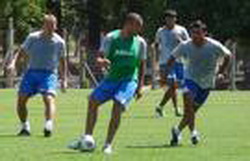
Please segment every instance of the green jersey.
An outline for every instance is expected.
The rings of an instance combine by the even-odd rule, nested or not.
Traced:
[[[116,80],[126,79],[137,80],[138,76],[140,65],[141,60],[145,60],[146,58],[146,44],[143,38],[139,36],[134,36],[128,37],[126,38],[121,36],[121,30],[115,30],[107,35],[102,45],[101,49],[105,54],[106,58],[110,60],[111,64],[106,79]]]

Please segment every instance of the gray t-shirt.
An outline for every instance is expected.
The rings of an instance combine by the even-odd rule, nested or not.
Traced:
[[[183,60],[185,71],[184,78],[192,80],[197,83],[200,87],[205,89],[214,87],[216,70],[218,60],[224,56],[225,55],[230,55],[231,53],[228,49],[219,42],[211,38],[206,37],[206,41],[207,41],[203,46],[199,47],[193,44],[192,40],[189,40],[178,45],[178,47],[173,50],[172,55],[176,58],[180,58]]]
[[[103,40],[100,47],[99,51],[104,53],[106,57],[109,53],[110,48],[112,41],[114,32],[111,32],[107,34]],[[146,41],[142,37],[138,35],[138,39],[140,42],[140,59],[142,60],[146,60],[147,58],[147,45]]]
[[[55,32],[51,38],[47,38],[42,35],[42,31],[38,31],[30,34],[29,35],[21,46],[21,47],[26,53],[29,57],[28,69],[33,69],[46,70],[54,72],[57,72],[58,66],[59,66],[60,58],[66,57],[66,52],[65,41],[57,34]]]
[[[179,25],[175,25],[173,29],[168,29],[164,27],[159,28],[156,34],[155,41],[155,42],[159,44],[160,55],[159,56],[159,64],[161,65],[166,64],[166,63],[170,56],[173,49],[180,43],[184,41],[189,39],[189,35],[185,27]]]

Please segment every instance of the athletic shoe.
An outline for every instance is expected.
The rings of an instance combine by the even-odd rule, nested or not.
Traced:
[[[162,107],[161,109],[158,105],[155,110],[156,114],[156,117],[164,117],[165,115],[163,109],[162,111]]]
[[[181,140],[181,134],[177,127],[173,127],[171,131],[172,137],[170,143],[171,146],[178,146]]]
[[[68,148],[71,149],[76,150],[80,150],[82,152],[90,152],[94,151],[96,147],[95,142],[93,137],[89,135],[85,135],[84,137],[78,140],[74,141],[68,145]]]
[[[109,155],[112,154],[112,146],[109,144],[108,144],[103,147],[103,151],[104,153]]]
[[[52,131],[45,128],[44,129],[44,137],[51,137],[52,135]]]
[[[79,150],[81,145],[81,144],[80,140],[76,140],[72,142],[67,146],[69,149],[75,150]]]
[[[16,135],[21,136],[30,136],[31,135],[29,130],[25,129],[21,129],[19,133]]]
[[[198,132],[196,131],[194,131],[192,132],[191,141],[193,145],[197,145],[200,141],[200,137]]]

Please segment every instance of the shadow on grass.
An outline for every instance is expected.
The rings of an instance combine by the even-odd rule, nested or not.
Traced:
[[[0,134],[0,138],[17,138],[20,137],[15,134]]]
[[[55,155],[72,155],[77,156],[75,155],[80,155],[93,156],[91,155],[95,154],[99,152],[93,152],[95,151],[91,152],[86,152],[88,151],[84,152],[81,152],[76,150],[76,151],[71,150],[73,151],[68,150],[65,150],[61,151],[54,151],[50,152],[50,154]]]
[[[133,149],[157,149],[172,148],[176,148],[172,146],[171,146],[168,144],[163,144],[161,145],[138,145],[126,146],[126,148]]]
[[[138,116],[134,115],[129,115],[131,116],[124,116],[123,119],[156,119],[156,117],[154,116],[150,116],[136,115]]]

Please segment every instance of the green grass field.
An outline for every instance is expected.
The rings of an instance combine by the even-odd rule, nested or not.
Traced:
[[[246,161],[250,160],[250,92],[212,92],[207,103],[199,113],[197,123],[202,136],[202,140],[200,144],[195,147],[191,145],[189,138],[189,131],[185,131],[181,147],[170,148],[168,145],[170,137],[170,129],[180,119],[175,117],[170,103],[167,106],[167,117],[160,119],[154,117],[154,107],[163,94],[162,90],[153,91],[148,93],[138,102],[132,102],[130,110],[124,114],[121,127],[116,137],[114,145],[114,153],[110,156],[105,156],[101,150],[106,134],[110,111],[110,103],[105,104],[101,109],[99,118],[95,133],[96,142],[98,147],[94,153],[82,153],[67,149],[66,146],[69,142],[78,137],[83,128],[85,118],[87,98],[90,91],[82,90],[69,90],[67,94],[59,94],[57,102],[58,109],[57,116],[55,133],[52,138],[43,138],[43,106],[39,96],[35,97],[29,102],[30,114],[30,119],[32,131],[32,136],[28,138],[16,137],[18,122],[14,108],[16,99],[16,94],[14,90],[0,90],[0,161],[64,161],[68,160],[79,161],[89,160],[94,161],[108,160],[139,161]]]

